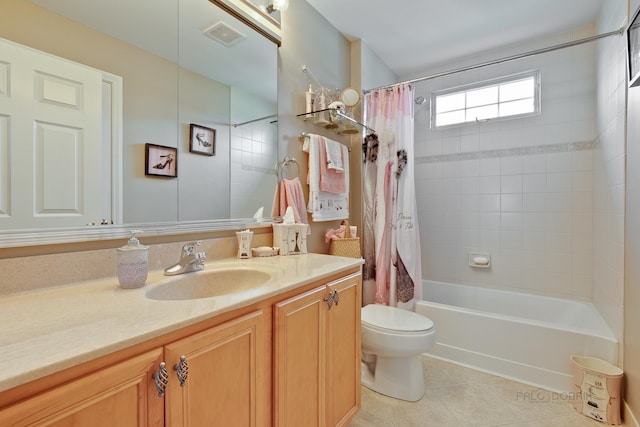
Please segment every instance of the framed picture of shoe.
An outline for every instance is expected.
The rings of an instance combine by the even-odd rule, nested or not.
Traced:
[[[217,130],[195,124],[190,124],[190,146],[189,148],[190,152],[211,156],[215,156],[215,141],[216,131]]]
[[[173,178],[177,177],[177,148],[145,143],[145,175],[154,176],[160,176]]]

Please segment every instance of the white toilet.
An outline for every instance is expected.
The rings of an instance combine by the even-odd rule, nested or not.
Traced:
[[[428,350],[435,342],[435,328],[431,320],[419,314],[399,308],[376,304],[369,304],[361,309],[362,384],[368,388],[385,395],[399,399],[410,401],[418,401],[424,396],[425,386],[422,363],[420,355]]]

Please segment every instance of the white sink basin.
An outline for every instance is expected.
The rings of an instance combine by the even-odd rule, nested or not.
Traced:
[[[215,267],[201,271],[172,277],[150,288],[145,294],[147,298],[158,300],[184,300],[206,298],[243,292],[254,289],[264,284],[272,278],[276,270],[263,267],[245,266],[226,266],[224,267]]]

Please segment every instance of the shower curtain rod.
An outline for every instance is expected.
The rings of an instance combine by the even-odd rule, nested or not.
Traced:
[[[626,27],[622,27],[618,30],[567,42],[556,45],[506,57],[501,59],[493,60],[478,64],[459,68],[400,82],[379,87],[372,89],[363,90],[364,94],[378,90],[391,88],[403,84],[410,84],[433,79],[488,66],[496,65],[502,63],[557,50],[582,44],[590,42],[615,35],[622,35]]]
[[[278,117],[277,116],[277,114],[274,114],[270,115],[247,121],[240,123],[232,124],[233,127],[237,127],[252,123],[270,118]]]

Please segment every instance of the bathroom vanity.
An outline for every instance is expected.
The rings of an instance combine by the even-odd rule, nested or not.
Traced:
[[[18,426],[36,424],[112,426],[212,425],[239,426],[289,425],[346,426],[360,407],[360,342],[361,260],[315,254],[260,259],[215,261],[207,264],[205,271],[168,279],[158,271],[152,272],[144,289],[119,289],[117,277],[33,292],[0,297],[4,333],[0,346],[3,363],[0,369],[0,425]],[[235,275],[230,291],[222,279],[211,294],[195,294],[177,289],[188,289],[191,280],[199,280],[217,270]],[[269,278],[244,287],[244,276],[251,278],[256,270]]]

